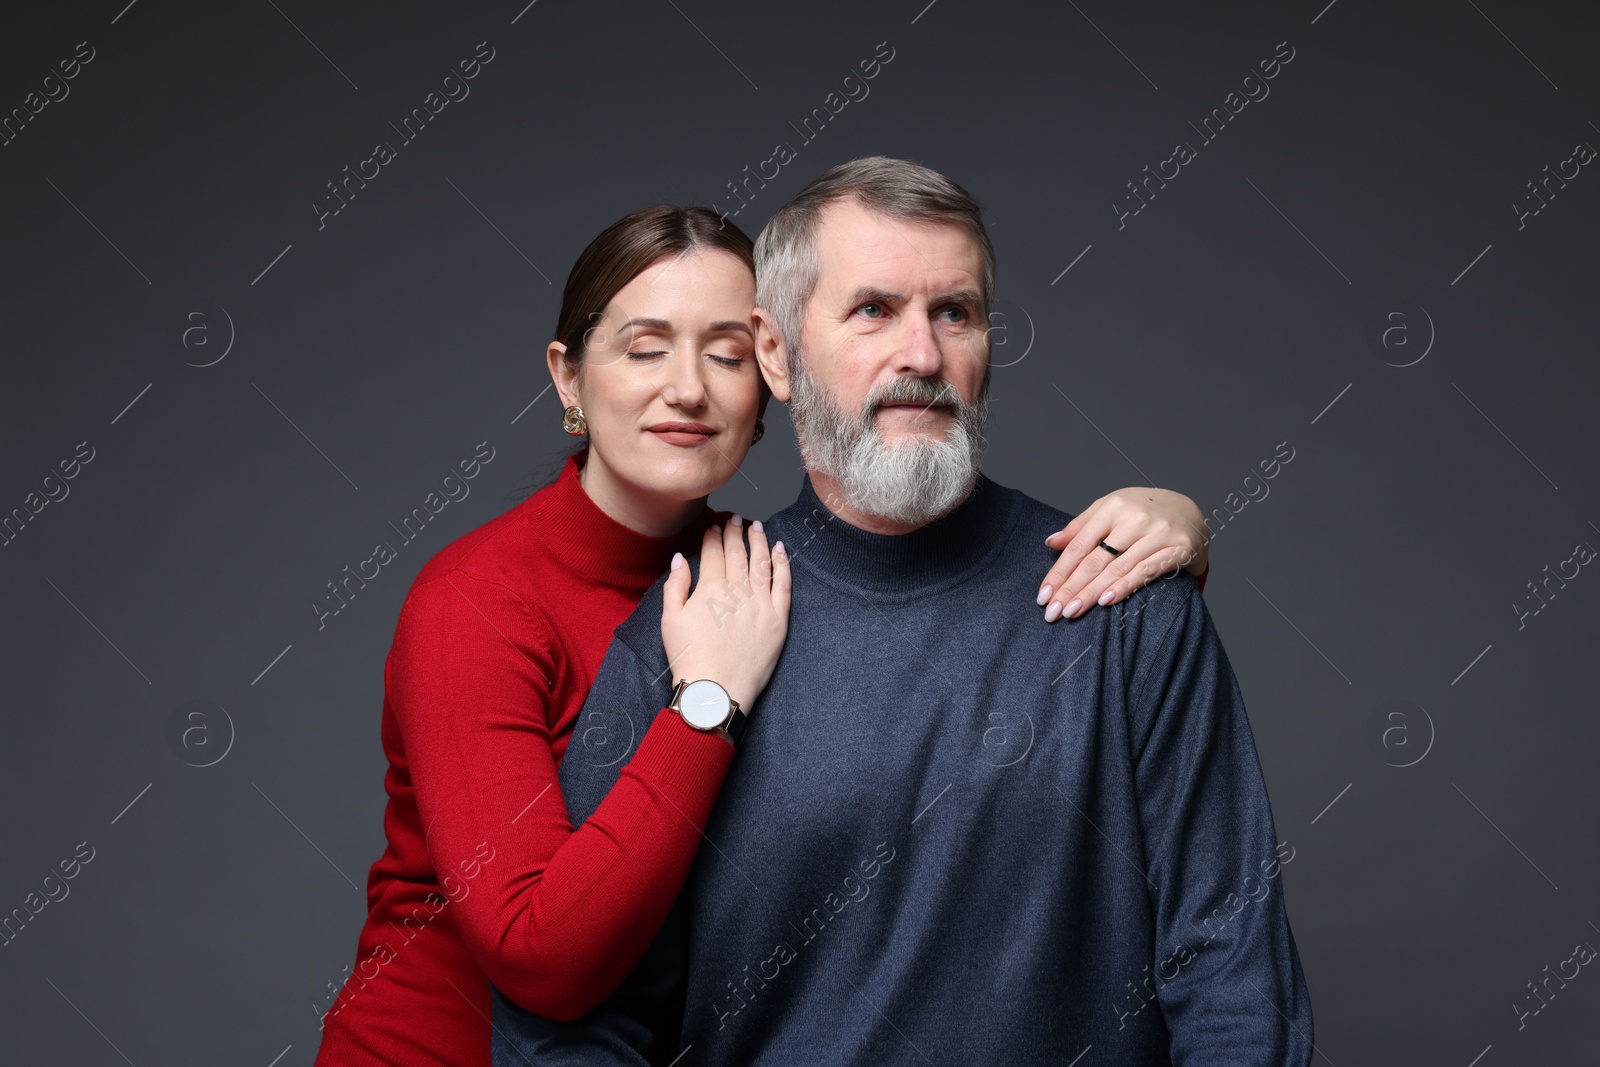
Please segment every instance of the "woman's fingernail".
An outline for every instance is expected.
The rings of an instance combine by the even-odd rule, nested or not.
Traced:
[[[714,524],[709,527],[709,532],[716,534],[721,534],[721,528],[719,524]]]
[[[671,559],[670,565],[670,569],[675,571],[685,565],[685,559],[681,552],[675,552]]]
[[[729,519],[729,525],[735,527],[742,525],[743,521],[741,516],[734,514]]]
[[[762,532],[764,528],[760,520],[754,520],[750,526],[751,532]]]
[[[1082,599],[1075,599],[1065,607],[1064,614],[1068,617],[1076,617],[1082,607]]]
[[[1051,602],[1045,611],[1045,621],[1051,623],[1056,621],[1062,616],[1062,605],[1058,602]]]
[[[1114,587],[1106,590],[1102,593],[1097,602],[1101,606],[1107,605],[1115,594]]]
[[[772,551],[777,555],[786,556],[786,547],[782,541],[777,541],[773,547]]]
[[[1052,586],[1045,584],[1039,591],[1037,597],[1036,604],[1043,607],[1048,601],[1052,592]]]

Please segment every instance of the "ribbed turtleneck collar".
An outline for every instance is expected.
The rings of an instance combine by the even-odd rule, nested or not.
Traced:
[[[1010,535],[1018,515],[1016,495],[981,475],[968,498],[949,514],[920,529],[899,536],[867,532],[836,516],[816,494],[808,473],[795,503],[772,517],[770,524],[795,561],[869,594],[911,597],[930,593],[982,569]]]
[[[527,525],[543,549],[565,567],[597,583],[643,593],[668,569],[674,551],[690,553],[698,549],[703,531],[713,520],[714,513],[707,507],[685,530],[673,537],[655,537],[637,532],[609,516],[592,500],[578,479],[588,451],[582,450],[567,459],[556,481],[533,494],[524,504]]]

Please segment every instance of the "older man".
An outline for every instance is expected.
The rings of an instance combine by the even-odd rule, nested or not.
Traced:
[[[1313,1020],[1278,878],[1282,859],[1239,687],[1191,576],[1183,572],[1143,588],[1114,609],[1049,626],[1031,604],[1038,573],[1051,562],[1043,542],[1068,516],[981,475],[994,257],[976,202],[942,175],[908,162],[872,157],[831,169],[775,215],[757,242],[758,358],[777,399],[789,401],[807,471],[798,501],[767,521],[768,536],[786,542],[796,571],[787,647],[744,735],[680,906],[639,969],[613,1000],[576,1024],[550,1024],[496,998],[495,1062],[643,1063],[648,1034],[636,1016],[682,993],[684,1064],[1158,1064],[1307,1064]],[[680,689],[661,647],[659,584],[618,631],[585,709],[634,713],[673,702]],[[569,753],[560,773],[573,819],[586,818],[614,783],[619,765]],[[697,691],[715,705],[714,678]]]

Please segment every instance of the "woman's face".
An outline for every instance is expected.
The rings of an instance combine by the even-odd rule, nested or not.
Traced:
[[[740,258],[722,250],[701,250],[659,259],[620,290],[588,332],[581,367],[574,376],[557,356],[565,346],[552,344],[550,363],[565,405],[578,404],[585,414],[591,443],[583,479],[587,491],[614,516],[619,511],[606,505],[626,499],[625,513],[650,504],[665,505],[701,499],[730,480],[751,446],[759,402],[760,374],[753,352],[754,277]]]

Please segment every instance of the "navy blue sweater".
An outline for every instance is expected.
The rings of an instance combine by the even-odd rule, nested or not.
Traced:
[[[1305,1065],[1313,1052],[1308,992],[1284,907],[1278,840],[1239,688],[1192,575],[1160,579],[1116,606],[1048,625],[1032,597],[1054,554],[1042,542],[1070,516],[983,478],[954,513],[908,536],[873,535],[832,516],[806,481],[798,501],[767,522],[769,538],[784,540],[795,564],[790,636],[723,788],[680,905],[636,972],[614,998],[575,1024],[550,1023],[495,995],[495,1063],[641,1064],[647,1033],[630,1015],[682,992],[686,1001],[680,1067],[811,1064]],[[635,720],[667,701],[672,681],[659,635],[660,584],[616,632],[560,775],[574,823],[591,813],[617,778],[616,739],[631,734],[594,725]]]

